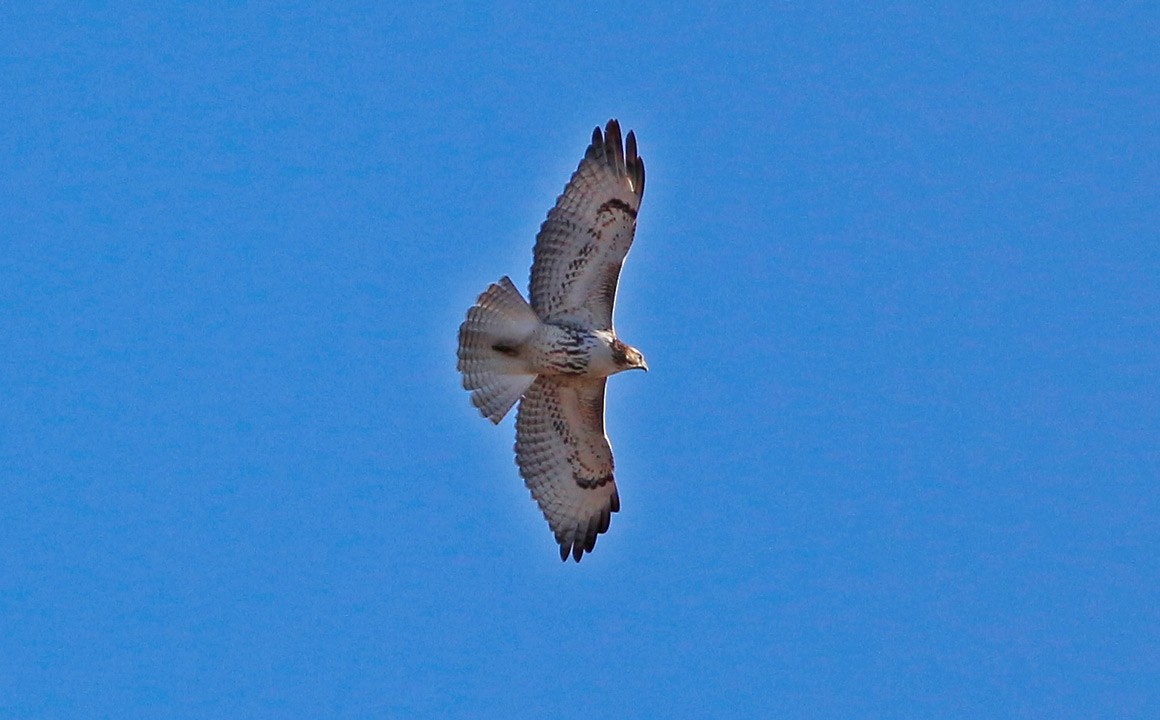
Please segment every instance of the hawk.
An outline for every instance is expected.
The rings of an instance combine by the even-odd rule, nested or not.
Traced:
[[[621,267],[633,240],[638,210],[643,196],[645,171],[631,130],[623,144],[619,123],[613,118],[603,130],[595,128],[587,152],[536,235],[527,302],[506,275],[480,295],[458,330],[458,369],[475,408],[497,425],[517,401],[515,456],[520,473],[558,541],[562,561],[571,555],[577,563],[609,526],[611,513],[619,512],[620,502],[613,473],[613,454],[603,426],[607,377],[627,369],[649,369],[641,352],[619,340],[613,328],[612,314]]]

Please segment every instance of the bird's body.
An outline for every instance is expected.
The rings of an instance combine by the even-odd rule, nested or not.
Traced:
[[[624,369],[625,346],[610,331],[586,329],[551,323],[542,323],[526,341],[516,348],[509,349],[511,356],[524,358],[529,374],[549,376],[601,378],[607,377]]]
[[[617,121],[610,120],[603,133],[597,128],[585,156],[536,237],[528,303],[506,276],[482,293],[459,329],[458,368],[477,408],[497,425],[517,401],[521,402],[516,421],[516,459],[525,483],[538,503],[560,544],[562,560],[571,555],[577,562],[608,527],[610,514],[619,510],[611,449],[604,431],[605,378],[626,369],[648,369],[640,352],[618,340],[611,321],[620,268],[631,244],[644,185],[644,164],[637,154],[634,134],[629,132],[625,151]]]

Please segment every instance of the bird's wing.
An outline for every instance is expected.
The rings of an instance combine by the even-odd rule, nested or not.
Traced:
[[[552,378],[541,376],[526,391],[519,407],[516,423],[516,461],[526,484],[548,522],[561,549],[561,559],[566,560],[569,554],[578,562],[584,552],[592,552],[598,535],[608,530],[611,513],[619,511],[619,499],[613,475],[613,456],[604,429],[605,378]]]
[[[628,132],[626,149],[622,142],[619,123],[610,119],[603,133],[597,126],[584,158],[537,234],[530,280],[530,301],[537,314],[547,322],[566,322],[593,329],[611,329],[613,308],[621,266],[633,240],[637,214],[643,195],[645,179],[644,162],[638,157],[634,133]]]

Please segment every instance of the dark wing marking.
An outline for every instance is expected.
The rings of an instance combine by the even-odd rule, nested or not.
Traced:
[[[540,376],[528,389],[521,400],[516,422],[516,461],[527,486],[547,520],[560,546],[562,561],[570,555],[577,561],[594,547],[598,535],[608,530],[611,513],[619,511],[619,499],[613,475],[613,457],[604,429],[605,379],[579,378],[560,379]]]
[[[628,132],[626,148],[622,143],[620,128],[617,120],[610,120],[603,133],[596,127],[586,154],[539,231],[535,245],[529,292],[531,305],[543,320],[570,323],[591,329],[611,329],[613,309],[621,266],[633,240],[637,215],[643,195],[645,180],[644,162],[638,155],[634,133]]]

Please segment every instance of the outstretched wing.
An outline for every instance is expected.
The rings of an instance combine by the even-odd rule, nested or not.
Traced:
[[[530,303],[541,319],[550,322],[567,322],[591,329],[611,329],[613,308],[621,266],[632,242],[645,182],[644,162],[638,157],[634,133],[627,135],[627,149],[623,146],[618,122],[610,119],[603,133],[597,126],[584,158],[537,234],[530,280]]]
[[[604,429],[605,378],[552,378],[541,376],[534,381],[521,400],[516,422],[516,461],[526,484],[548,522],[561,549],[561,559],[566,560],[569,554],[578,562],[583,554],[593,550],[598,535],[608,530],[611,513],[619,511],[619,499],[613,475],[613,457]]]

